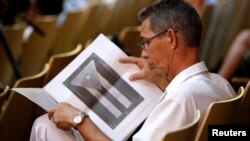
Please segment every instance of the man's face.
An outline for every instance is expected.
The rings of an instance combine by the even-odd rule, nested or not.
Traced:
[[[162,32],[161,35],[158,35],[151,30],[150,27],[150,23],[149,19],[147,19],[143,21],[141,27],[141,35],[142,41],[147,41],[145,40],[152,39],[147,42],[144,43],[145,48],[144,49],[144,53],[147,54],[148,58],[147,59],[148,63],[155,68],[157,72],[164,72],[168,73],[169,57],[171,54],[169,46],[167,32]],[[155,36],[157,37],[154,37]],[[152,38],[153,37],[155,38]]]

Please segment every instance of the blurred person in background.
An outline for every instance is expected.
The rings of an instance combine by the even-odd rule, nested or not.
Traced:
[[[220,68],[218,73],[228,80],[232,80],[230,79],[235,76],[238,77],[245,77],[250,78],[250,29],[246,29],[242,31],[237,35],[228,51],[228,52]]]
[[[34,20],[36,16],[41,15],[59,15],[63,10],[63,6],[64,0],[29,0],[31,1],[31,5],[28,11],[28,17],[30,20]]]
[[[58,16],[58,21],[57,25],[59,26],[63,25],[64,21],[66,18],[68,12],[82,10],[86,9],[89,5],[90,0],[64,0],[63,5],[63,9],[59,17]]]
[[[200,15],[202,14],[205,9],[207,5],[214,5],[218,3],[219,3],[220,0],[185,0],[192,5],[197,11]]]
[[[2,11],[1,16],[1,22],[5,25],[11,25],[19,21],[20,21],[20,17],[19,17],[21,13],[27,13],[28,10],[30,6],[30,0],[0,0],[1,2],[1,7],[3,7],[3,9],[6,9]]]
[[[63,9],[63,6],[64,0],[30,0],[30,6],[26,15],[22,15],[25,16],[25,19],[32,23],[34,21],[36,17],[41,16],[50,15],[54,15],[58,16],[62,13]],[[33,31],[34,26],[28,26],[25,30],[23,36],[23,42],[29,41],[28,40],[30,36]]]

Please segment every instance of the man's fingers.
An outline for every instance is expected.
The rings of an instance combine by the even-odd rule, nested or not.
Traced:
[[[134,57],[127,57],[125,58],[121,58],[118,60],[122,63],[132,63],[137,64],[138,60],[138,58]]]
[[[140,80],[138,79],[143,79],[144,77],[145,76],[141,73],[137,73],[130,75],[129,78],[131,81]]]
[[[142,58],[132,57],[129,57],[125,58],[120,58],[119,61],[121,63],[130,63],[135,64],[140,68],[142,68],[144,64],[144,60]]]

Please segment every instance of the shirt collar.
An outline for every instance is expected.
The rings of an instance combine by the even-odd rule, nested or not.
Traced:
[[[183,82],[189,78],[200,73],[204,72],[208,72],[208,70],[204,62],[203,61],[198,63],[197,63],[184,70],[177,75],[170,83],[166,89],[164,93],[170,93],[174,90]]]

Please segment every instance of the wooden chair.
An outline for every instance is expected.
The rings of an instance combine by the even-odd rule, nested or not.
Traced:
[[[20,94],[15,93],[17,92],[12,91],[6,104],[6,108],[5,109],[2,113],[0,117],[0,140],[3,141],[14,141],[16,140],[21,141],[25,141],[29,140],[30,133],[32,125],[34,120],[38,115],[35,115],[38,108],[35,104]],[[45,76],[49,68],[49,65],[46,65],[43,70],[43,71],[36,75],[28,77],[25,77],[16,81],[14,87],[43,87],[43,84]]]
[[[42,36],[35,32],[32,32],[32,33],[27,41],[27,42],[24,43],[23,52],[20,59],[21,71],[24,77],[26,76],[30,76],[38,73],[41,71],[43,66],[49,57],[49,52],[52,42],[56,36],[57,30],[56,24],[57,18],[56,16],[42,16],[35,19],[35,24],[43,30],[45,34],[46,35]]]
[[[237,106],[240,105],[242,99],[244,94],[244,88],[242,87],[240,87],[238,94],[236,97],[228,100],[221,101],[217,101],[210,104],[198,129],[195,139],[195,141],[207,141],[208,139],[208,131],[207,126],[213,124],[213,125],[220,124],[231,124],[232,118]]]
[[[85,44],[88,39],[92,39],[96,37],[100,32],[99,21],[101,17],[102,17],[104,12],[107,8],[107,6],[103,4],[99,3],[95,3],[90,5],[89,6],[87,10],[86,9],[86,14],[84,18],[81,20],[85,20],[83,21],[81,21],[81,25],[80,25],[78,30],[77,33],[77,38],[76,42],[78,43]]]
[[[243,124],[248,124],[249,126],[250,122],[250,82],[249,80],[245,88],[245,93],[242,101],[241,104],[242,110],[241,108],[242,112],[240,113],[243,113],[247,116],[241,115],[243,116],[240,116],[244,118],[239,121],[242,121]]]
[[[10,48],[17,63],[22,52],[22,38],[23,32],[26,26],[26,25],[22,23],[18,23],[18,24],[6,26],[4,26],[4,32],[6,36],[6,38],[10,46]],[[7,56],[2,45],[2,43],[0,43],[0,57],[1,55],[0,64],[1,72],[0,76],[0,80],[3,84],[11,86],[14,80],[14,74],[10,61]]]
[[[0,116],[2,112],[5,108],[5,103],[7,100],[9,96],[9,86],[5,86],[4,90],[0,93]]]
[[[117,2],[115,1],[114,3],[107,5],[105,10],[103,12],[103,16],[101,17],[100,18],[98,26],[100,33],[108,34],[112,34],[108,31],[107,27],[110,21],[112,15],[114,11],[114,4]]]
[[[250,79],[250,78],[244,77],[233,77],[230,81],[230,82],[232,86],[235,90],[239,89],[240,86],[246,86],[248,82]]]
[[[246,86],[245,89],[245,93],[242,100],[240,105],[237,108],[237,109],[234,114],[235,116],[234,115],[232,121],[235,125],[236,124],[240,125],[238,124],[249,125],[250,123],[250,80],[248,80],[248,83],[244,86]]]
[[[55,54],[62,53],[70,51],[73,47],[73,43],[76,36],[76,35],[78,24],[81,19],[83,15],[83,11],[72,11],[68,13],[67,14],[66,18],[63,24],[59,29],[54,41],[53,42],[51,47],[52,51],[52,55]]]
[[[247,28],[250,26],[248,15],[250,11],[249,7],[250,5],[250,1],[248,0],[237,0],[239,1],[231,0],[227,0],[225,4],[219,5],[214,6],[211,11],[212,16],[211,16],[208,27],[206,27],[207,23],[203,23],[206,25],[205,27],[206,33],[204,33],[200,48],[201,48],[201,59],[205,61],[209,69],[214,70],[216,70],[218,66],[221,59],[223,59],[226,54],[228,49],[232,43],[233,40],[236,36],[242,29]]]
[[[222,33],[218,28],[220,27],[221,21],[225,21],[225,18],[223,14],[225,10],[226,5],[218,5],[214,6],[210,6],[205,9],[204,13],[202,18],[205,26],[205,30],[203,30],[201,42],[201,58],[206,61],[209,65],[209,68],[214,67],[214,63],[215,62],[211,63],[210,56],[212,52],[211,49],[215,49],[214,48],[212,45],[216,37],[215,38],[217,31],[215,30],[218,30],[218,32]]]
[[[210,32],[212,32],[209,30],[212,30],[216,27],[214,27],[216,24],[217,20],[214,20],[212,19],[216,17],[213,17],[213,14],[215,10],[215,5],[207,5],[205,8],[204,12],[202,13],[201,18],[203,22],[203,27],[202,32],[201,43],[200,43],[202,48],[201,53],[204,57],[205,59],[206,52],[207,54],[209,50],[208,45],[209,47],[209,42],[207,41],[210,41],[212,37],[210,36],[212,36]]]
[[[136,15],[128,15],[129,11],[131,11],[133,6],[133,4],[137,1],[132,0],[128,0],[124,1],[120,0],[117,0],[113,5],[112,13],[111,14],[109,18],[109,20],[105,28],[105,34],[119,33],[122,28],[124,27],[124,23],[128,21],[122,19],[124,18],[128,19],[134,16],[136,17]]]
[[[53,78],[64,68],[79,54],[82,50],[82,45],[79,44],[75,49],[69,52],[58,54],[54,54],[56,55],[51,56],[51,58],[50,58],[48,63],[50,67],[47,74],[46,75],[44,83],[46,84]]]
[[[132,56],[140,56],[141,54],[141,50],[139,46],[138,48],[138,43],[140,40],[140,26],[135,26],[131,27],[127,27],[123,28],[123,29],[120,34],[119,37],[125,48],[126,48],[130,51]]]
[[[109,20],[106,26],[105,31],[104,33],[108,35],[114,33],[120,33],[121,30],[126,26],[135,26],[139,24],[139,19],[138,21],[137,13],[143,8],[147,6],[151,3],[155,1],[156,0],[136,0],[138,1],[132,0],[128,0],[124,1],[120,0],[116,0],[113,6],[113,10],[109,18]],[[123,20],[123,18],[126,18],[126,20]]]
[[[19,58],[22,52],[22,42],[23,44],[22,39],[23,33],[26,27],[26,24],[22,23],[18,23],[10,26],[5,26],[4,29],[6,36],[9,42],[11,47],[12,47],[13,53],[17,60]]]
[[[0,81],[0,93],[4,91],[5,87]]]
[[[123,23],[123,27],[128,26],[135,26],[141,23],[139,22],[138,17],[138,15],[137,17],[139,11],[144,8],[155,2],[155,0],[140,0],[138,1],[134,1],[134,3],[130,6],[132,7],[131,10],[128,11],[127,16],[128,17],[125,23]]]
[[[164,141],[193,141],[195,136],[197,127],[200,119],[200,112],[198,109],[195,114],[194,120],[189,124],[175,131],[174,131],[167,133],[163,140]]]

